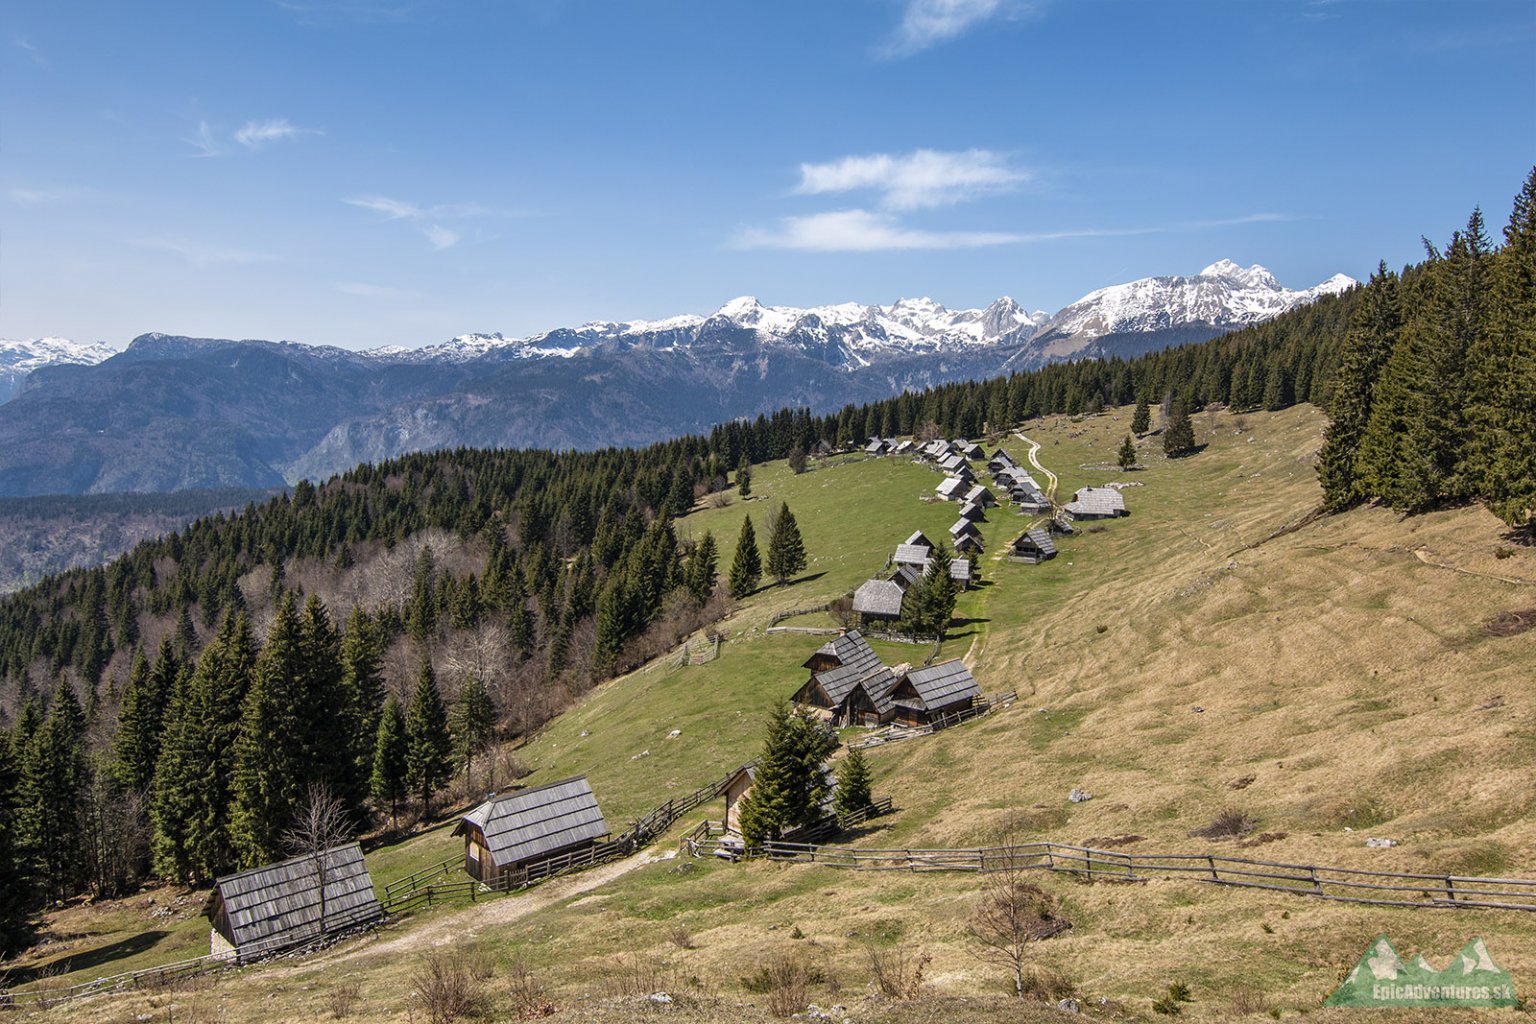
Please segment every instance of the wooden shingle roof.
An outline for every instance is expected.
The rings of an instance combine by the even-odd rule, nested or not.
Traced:
[[[1073,514],[1112,516],[1125,514],[1127,510],[1123,496],[1118,489],[1106,487],[1100,488],[1086,487],[1076,492],[1074,500],[1065,506],[1066,511]]]
[[[949,531],[952,536],[957,538],[963,535],[974,535],[979,536],[979,528],[971,520],[960,518],[951,526]]]
[[[366,923],[383,917],[359,844],[355,842],[226,876],[216,880],[213,901],[215,922],[228,924],[226,937],[237,950],[263,943],[279,946]],[[323,881],[324,920],[320,919]]]
[[[967,481],[957,477],[951,477],[938,484],[934,489],[943,497],[948,498],[958,493],[967,486]]]
[[[926,708],[933,709],[945,707],[968,698],[980,697],[981,693],[979,686],[962,661],[958,659],[929,667],[910,670],[904,678],[916,692]]]
[[[487,801],[462,817],[460,828],[467,822],[480,829],[494,863],[500,867],[554,854],[571,846],[597,839],[608,833],[609,829],[586,777],[578,776],[537,787],[511,792]]]
[[[920,545],[931,548],[933,546],[931,542],[922,531],[918,530],[908,537],[904,543],[907,545]]]
[[[893,563],[919,565],[925,564],[931,553],[931,545],[903,544],[897,547],[892,559]]]
[[[1014,541],[1015,550],[1036,550],[1046,557],[1054,556],[1057,552],[1054,542],[1049,530],[1045,528],[1036,528],[1027,531]]]
[[[959,509],[958,514],[963,518],[971,520],[980,520],[985,518],[985,509],[973,500],[967,500]]]
[[[897,584],[887,580],[872,579],[867,581],[856,590],[853,601],[853,611],[857,613],[893,617],[900,617],[904,593]]]
[[[842,667],[854,667],[858,672],[863,672],[880,663],[879,656],[873,649],[858,630],[851,630],[829,641],[818,649],[817,655],[826,655],[837,659]],[[804,667],[810,667],[812,659],[808,659]]]

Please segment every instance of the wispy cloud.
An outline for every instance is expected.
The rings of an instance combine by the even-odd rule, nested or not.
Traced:
[[[390,2],[386,0],[275,0],[274,6],[287,12],[300,22],[308,24],[323,21],[347,21],[369,23],[402,21],[410,17],[418,5],[412,2]]]
[[[862,252],[904,250],[949,250],[1015,244],[1030,244],[1075,239],[1107,238],[1188,233],[1241,225],[1293,221],[1301,218],[1289,214],[1257,213],[1226,218],[1140,226],[1075,228],[1030,232],[931,231],[905,227],[891,215],[855,209],[782,219],[775,229],[746,229],[735,238],[733,247],[747,249],[783,249],[819,252]]]
[[[322,133],[316,130],[300,128],[291,124],[287,118],[274,118],[270,119],[249,121],[235,133],[234,137],[237,142],[249,148],[258,148],[270,142],[294,139],[304,135],[317,135]]]
[[[68,190],[58,189],[41,189],[35,188],[13,187],[7,193],[9,201],[17,205],[26,206],[36,206],[61,201],[69,197]]]
[[[406,201],[380,195],[365,195],[342,199],[346,204],[382,214],[389,220],[401,220],[410,222],[424,235],[435,250],[447,249],[457,244],[464,236],[463,231],[442,224],[442,220],[458,220],[479,218],[492,214],[491,210],[475,204],[442,204],[426,207]]]
[[[885,57],[894,58],[909,56],[959,37],[985,22],[1004,14],[1028,9],[1020,3],[1006,3],[1002,0],[907,0],[900,23],[881,51]]]
[[[801,181],[795,192],[809,195],[867,190],[879,193],[881,205],[893,210],[912,210],[956,203],[1015,188],[1029,179],[1027,171],[1009,166],[1001,155],[983,149],[949,152],[921,149],[902,155],[879,154],[847,157],[826,164],[801,163]]]
[[[254,264],[273,261],[275,257],[270,254],[242,248],[216,245],[182,238],[166,237],[153,237],[133,240],[133,244],[141,248],[167,253],[178,257],[190,265],[201,269],[214,266]]]
[[[215,157],[222,153],[222,149],[207,121],[200,121],[196,132],[191,136],[183,139],[184,142],[193,147],[195,151],[192,155],[199,158]]]
[[[36,66],[49,66],[49,61],[24,35],[16,34],[12,36],[12,43],[14,47],[23,51],[32,61]]]
[[[334,285],[335,290],[343,294],[370,299],[398,299],[414,297],[417,293],[413,290],[405,288],[359,282],[338,282]]]
[[[933,231],[905,227],[892,215],[857,209],[783,218],[775,229],[747,229],[736,238],[736,247],[750,249],[767,248],[827,252],[863,252],[901,250],[945,250],[991,246],[1013,243],[1022,240],[1020,235],[999,232]]]

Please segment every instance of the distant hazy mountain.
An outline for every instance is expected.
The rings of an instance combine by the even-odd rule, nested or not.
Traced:
[[[40,339],[12,340],[0,339],[0,403],[6,402],[18,392],[26,379],[33,371],[46,366],[67,364],[78,365],[94,365],[112,356],[115,350],[101,343],[80,344],[66,339],[49,337]]]
[[[929,385],[1101,354],[1132,354],[1168,344],[1206,339],[1354,284],[1341,275],[1305,292],[1283,289],[1265,269],[1222,261],[1191,277],[1158,277],[1102,289],[1050,317],[1003,297],[982,309],[950,310],[929,299],[904,299],[889,306],[846,304],[802,309],[737,298],[708,316],[684,315],[656,321],[596,322],[519,339],[475,333],[423,348],[354,352],[325,346],[143,335],[110,359],[45,362],[32,371],[20,393],[0,407],[0,495],[169,490],[200,487],[266,487],[408,452],[463,445],[568,448],[639,444],[790,405],[827,410]]]

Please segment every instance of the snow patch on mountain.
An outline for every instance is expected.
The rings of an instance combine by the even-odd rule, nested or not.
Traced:
[[[116,350],[102,343],[82,343],[59,337],[47,337],[32,339],[0,339],[0,403],[8,401],[20,391],[28,376],[35,370],[54,365],[95,365],[116,354]]]

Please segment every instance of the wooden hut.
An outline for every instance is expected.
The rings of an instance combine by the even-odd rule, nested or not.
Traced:
[[[462,817],[454,833],[465,836],[465,871],[483,883],[494,883],[534,862],[588,848],[610,832],[586,777],[579,776],[536,787],[515,791],[492,798]]]
[[[939,716],[969,709],[981,694],[979,686],[962,661],[958,659],[929,667],[907,670],[900,678],[890,694],[894,720],[899,724],[914,727],[928,724]]]
[[[879,658],[859,631],[855,629],[843,633],[819,647],[802,665],[814,674],[846,665],[858,664],[867,665],[878,662]]]
[[[970,502],[980,505],[985,508],[994,507],[998,503],[995,495],[983,485],[977,484],[967,491],[965,499]]]
[[[206,911],[211,923],[210,941],[212,954],[233,954],[237,960],[251,959],[331,934],[374,924],[385,915],[378,901],[359,844],[355,842],[218,878],[209,899]]]
[[[1011,561],[1036,564],[1055,557],[1057,552],[1049,530],[1045,528],[1037,528],[1026,531],[1013,541],[1007,557]]]
[[[861,624],[885,621],[897,621],[901,616],[904,593],[898,585],[888,580],[872,579],[865,582],[855,591],[852,610],[859,618]]]
[[[954,542],[958,542],[959,538],[963,536],[972,536],[979,539],[981,535],[979,528],[974,522],[965,518],[960,518],[950,527],[949,532]]]
[[[954,548],[957,553],[973,552],[977,554],[983,553],[984,545],[979,535],[967,533],[955,537]]]
[[[878,437],[872,437],[863,449],[866,455],[882,455],[886,453],[889,446],[887,441]]]
[[[949,477],[934,487],[939,496],[947,500],[959,497],[969,486],[967,481],[958,477]]]
[[[960,508],[958,513],[960,517],[975,522],[985,521],[985,509],[979,504],[973,501],[966,501]]]
[[[1065,514],[1074,521],[1105,519],[1129,515],[1122,493],[1118,489],[1107,487],[1085,487],[1076,492],[1072,501],[1063,506]]]

